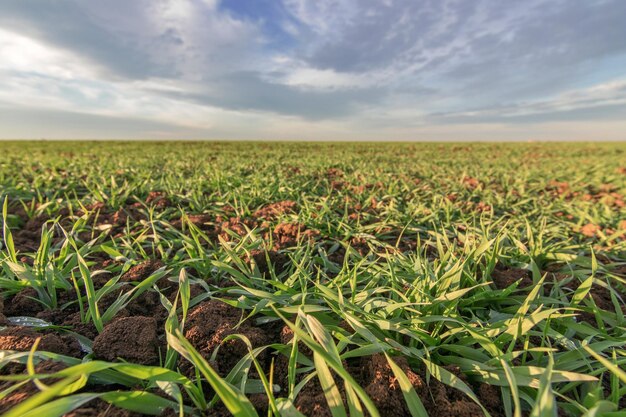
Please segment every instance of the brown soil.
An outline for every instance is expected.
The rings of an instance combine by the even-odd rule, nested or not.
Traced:
[[[343,177],[344,175],[343,171],[341,169],[335,168],[330,168],[325,172],[325,176],[330,179],[339,178]]]
[[[241,237],[247,234],[247,229],[252,229],[258,226],[257,222],[252,219],[243,219],[240,217],[231,217],[227,220],[222,219],[222,216],[217,216],[214,230],[212,233],[213,236],[219,236],[227,242],[232,240],[232,235],[227,232],[232,232]]]
[[[95,399],[69,413],[65,414],[64,417],[137,417],[146,416],[143,414],[119,408],[99,399]]]
[[[138,282],[142,281],[147,278],[153,273],[165,265],[159,260],[146,260],[141,263],[130,268],[127,272],[123,274],[120,280],[124,282]]]
[[[359,358],[352,364],[344,363],[344,366],[364,389],[382,415],[390,417],[402,417],[410,414],[398,382],[385,356],[380,353],[372,356]],[[424,369],[417,372],[411,368],[405,358],[392,358],[406,375],[425,407],[430,417],[483,417],[484,415],[480,407],[464,394],[443,384],[431,377],[430,384],[426,384]],[[331,416],[324,394],[316,378],[305,386],[296,399],[295,406],[299,411],[308,416]],[[494,417],[503,416],[499,393],[497,388],[481,384],[476,391],[480,399],[486,406]],[[339,377],[333,373],[344,402],[345,400],[345,389]],[[450,371],[467,382],[466,378],[459,372],[458,368],[445,367]]]
[[[218,347],[227,336],[235,334],[244,334],[249,340],[254,348],[268,343],[268,333],[262,329],[253,326],[247,321],[235,328],[242,316],[242,311],[218,300],[210,300],[202,303],[195,307],[189,314],[186,326],[188,330],[185,332],[185,336],[205,359],[209,359],[214,350]],[[224,377],[248,351],[244,342],[237,340],[231,340],[220,346],[220,362],[211,364]]]
[[[16,251],[25,252],[34,252],[39,246],[42,226],[51,218],[43,214],[29,218],[22,206],[20,205],[9,210],[9,213],[16,215],[21,219],[23,225],[20,229],[12,230],[14,244]]]
[[[601,228],[598,226],[590,223],[581,227],[579,231],[583,235],[587,237],[594,237],[598,234],[597,233],[601,231]]]
[[[474,189],[478,188],[481,184],[480,180],[476,178],[465,176],[462,180],[463,185],[470,189]]]
[[[0,413],[4,413],[13,407],[19,404],[29,397],[39,392],[39,390],[35,384],[30,382],[10,393],[5,397],[0,400]],[[65,364],[48,360],[41,362],[34,367],[37,374],[48,374],[60,371],[66,368]],[[0,384],[0,392],[13,386],[14,382],[10,381],[7,381]],[[53,383],[56,380],[50,379],[42,381],[47,384]]]
[[[304,241],[313,241],[320,234],[319,231],[309,229],[304,225],[297,223],[282,223],[275,227],[272,233],[272,238],[274,245],[274,249],[277,250],[292,247],[298,245],[299,242]]]
[[[168,198],[164,192],[158,191],[150,191],[145,201],[147,205],[152,205],[158,208],[163,208],[172,206],[172,202]]]
[[[0,326],[5,325],[6,323],[6,317],[4,314],[4,300],[0,294]]]
[[[290,213],[294,213],[297,209],[297,203],[289,200],[279,202],[270,204],[263,207],[255,212],[255,217],[263,218],[268,219],[274,219],[278,217],[283,214]]]
[[[105,326],[101,334],[96,337],[93,344],[93,351],[95,357],[109,361],[117,360],[118,358],[135,363],[144,364],[154,364],[158,363],[157,323],[155,319],[151,317],[133,316],[117,319]]]
[[[38,350],[52,352],[64,355],[77,357],[81,356],[80,344],[72,337],[67,335],[61,336],[48,332],[36,332],[31,328],[19,326],[12,326],[0,331],[0,350],[29,351],[35,343],[36,339],[41,338],[38,346]]]
[[[248,260],[252,264],[252,260],[262,274],[266,274],[270,272],[270,270],[274,270],[277,275],[280,274],[286,270],[289,259],[288,255],[275,250],[263,251],[265,250],[251,250]],[[267,262],[269,257],[269,263]]]
[[[213,216],[206,214],[191,214],[187,216],[190,223],[197,227],[201,230],[208,231],[212,229]],[[177,220],[172,221],[172,225],[177,229],[182,230],[184,224],[182,218]]]
[[[38,297],[37,293],[34,289],[29,287],[14,295],[10,302],[6,303],[4,310],[4,314],[7,316],[34,316],[45,309],[44,305],[37,301]]]
[[[498,267],[491,273],[491,277],[495,285],[498,289],[504,289],[509,287],[514,284],[519,282],[518,288],[526,288],[532,286],[533,282],[531,276],[530,271],[517,268],[512,268]]]

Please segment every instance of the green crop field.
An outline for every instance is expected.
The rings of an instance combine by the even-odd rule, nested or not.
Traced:
[[[5,416],[294,416],[621,416],[626,400],[626,144],[523,143],[509,144],[156,142],[5,142],[0,144],[0,193],[3,205],[0,263],[0,412]]]

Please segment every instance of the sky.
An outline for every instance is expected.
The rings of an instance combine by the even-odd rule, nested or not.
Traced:
[[[547,140],[626,140],[626,0],[74,0],[0,0],[0,138],[99,139],[410,140],[435,141],[491,140],[510,141]]]

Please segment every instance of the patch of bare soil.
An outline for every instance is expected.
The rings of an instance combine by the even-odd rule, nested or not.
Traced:
[[[34,316],[38,313],[44,310],[44,305],[37,301],[38,297],[37,293],[34,289],[29,287],[22,290],[13,296],[4,306],[4,314],[7,316]]]
[[[371,398],[381,415],[391,417],[400,417],[411,415],[399,384],[385,356],[380,354],[362,358],[351,364],[343,363],[346,368]],[[411,368],[405,358],[398,357],[393,359],[406,375],[424,404],[429,416],[436,417],[484,417],[482,409],[462,392],[447,386],[431,377],[427,385],[424,370],[417,372]],[[316,416],[331,417],[331,413],[318,380],[311,380],[299,394],[295,401],[296,408],[302,413],[308,416]],[[476,391],[479,398],[495,417],[503,416],[499,392],[497,388],[482,384]],[[458,368],[447,366],[447,370],[455,374],[467,383],[467,379],[460,372]],[[345,390],[342,384],[337,385],[345,402]],[[339,377],[333,373],[336,382],[340,381]]]
[[[516,283],[519,283],[517,287],[521,289],[532,286],[533,282],[531,276],[530,271],[518,268],[497,267],[491,274],[491,278],[498,289],[505,289]]]
[[[39,392],[39,389],[32,381],[9,393],[9,394],[0,400],[0,413],[4,413],[13,407],[19,404],[31,396]],[[66,368],[65,364],[48,360],[38,363],[35,367],[35,372],[38,374],[48,374],[60,371]],[[14,385],[14,381],[7,381],[0,384],[0,391],[7,389]],[[47,379],[43,382],[47,384],[53,383],[56,380]]]
[[[296,202],[288,200],[283,201],[266,205],[255,212],[254,215],[255,217],[267,219],[274,219],[284,214],[295,213],[298,206]]]
[[[164,208],[172,206],[172,203],[165,193],[161,191],[152,191],[148,193],[145,201],[147,205],[152,205],[158,208]]]
[[[218,300],[211,300],[201,303],[190,312],[187,320],[185,336],[205,359],[209,359],[214,350],[219,346],[219,363],[212,364],[221,375],[225,376],[248,351],[245,342],[238,340],[231,340],[223,344],[222,343],[227,336],[235,334],[243,334],[249,339],[253,347],[263,346],[268,343],[268,335],[265,330],[254,326],[247,321],[236,327],[242,316],[242,311]],[[188,362],[182,368],[188,367]]]
[[[4,300],[1,295],[0,298],[0,326],[5,325],[6,323],[6,317],[4,314]]]
[[[157,270],[165,265],[159,260],[148,259],[141,263],[130,268],[127,272],[123,274],[120,280],[124,282],[140,282],[147,278]]]
[[[277,275],[282,273],[287,269],[287,265],[290,259],[288,255],[275,250],[270,250],[268,251],[256,249],[251,251],[247,262],[255,264],[261,274],[268,274],[273,269]]]
[[[217,216],[213,234],[215,236],[220,236],[223,240],[228,242],[232,240],[232,235],[228,232],[233,232],[240,237],[248,234],[247,229],[253,229],[259,225],[254,219],[244,219],[240,217],[231,217],[227,219],[223,219],[221,216]]]
[[[101,334],[96,337],[93,344],[93,351],[95,357],[109,361],[113,361],[120,358],[130,362],[141,364],[157,364],[159,357],[158,352],[157,329],[157,324],[155,319],[151,317],[132,316],[118,319],[105,326]]]
[[[32,252],[36,251],[40,243],[42,226],[51,219],[45,215],[40,215],[30,218],[26,214],[20,206],[20,210],[16,213],[22,220],[24,224],[20,229],[12,230],[14,244],[16,251],[23,252]]]
[[[462,184],[466,187],[473,190],[481,186],[481,181],[476,178],[467,176],[464,176],[462,180]]]
[[[209,214],[191,214],[187,216],[188,221],[201,230],[206,231],[212,230],[214,217]],[[171,223],[175,228],[181,230],[184,224],[183,218],[172,221]]]
[[[299,223],[283,223],[276,226],[273,231],[271,237],[274,244],[274,250],[278,250],[291,247],[296,246],[302,241],[312,242],[315,238],[319,236],[320,232],[317,230],[308,229],[306,226]]]
[[[590,223],[583,225],[579,230],[579,233],[587,237],[594,237],[601,231],[601,227],[597,225]]]
[[[65,414],[64,417],[140,417],[145,415],[116,407],[100,399],[95,399],[69,413]]]
[[[38,346],[38,350],[43,351],[47,351],[69,356],[79,357],[81,354],[80,344],[72,337],[67,335],[60,336],[50,332],[37,332],[31,328],[19,326],[11,326],[0,331],[0,350],[29,351],[32,347],[37,339],[41,338]]]
[[[344,176],[344,172],[340,169],[336,168],[331,168],[327,169],[324,175],[326,177],[330,179],[340,178]]]

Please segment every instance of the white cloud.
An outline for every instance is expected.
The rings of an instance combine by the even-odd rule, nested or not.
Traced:
[[[224,0],[110,0],[106,2],[7,0],[0,2],[0,100],[5,108],[90,115],[96,120],[139,120],[142,129],[152,123],[154,135],[180,131],[182,135],[262,136],[282,138],[320,135],[335,138],[371,138],[378,134],[401,138],[429,136],[445,138],[458,133],[458,126],[468,124],[488,135],[493,131],[521,135],[512,124],[542,122],[544,127],[562,120],[567,112],[587,112],[588,121],[599,121],[598,110],[607,106],[626,108],[626,82],[607,69],[607,58],[626,57],[625,28],[615,23],[626,19],[626,3],[617,0],[577,3],[561,0],[532,0],[502,4],[489,1],[427,0],[283,0],[280,12],[255,15],[240,13]],[[616,120],[612,113],[602,120]]]

